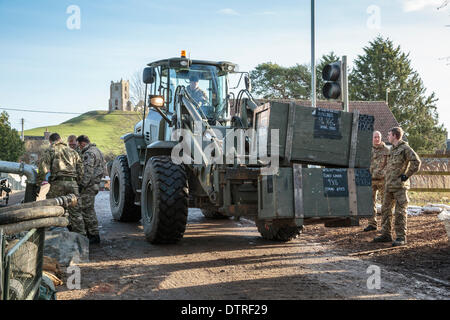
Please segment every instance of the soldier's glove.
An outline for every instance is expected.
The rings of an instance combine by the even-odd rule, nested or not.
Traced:
[[[404,182],[408,180],[408,177],[404,174],[400,175],[399,178],[400,178],[402,182]]]

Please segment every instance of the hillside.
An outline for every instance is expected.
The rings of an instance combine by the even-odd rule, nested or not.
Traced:
[[[71,119],[55,126],[39,127],[24,131],[24,135],[35,136],[42,136],[46,128],[51,132],[55,132],[59,133],[64,141],[67,141],[67,137],[72,134],[77,135],[86,134],[94,144],[95,143],[105,155],[113,154],[117,155],[125,152],[124,144],[120,137],[126,133],[132,132],[136,123],[141,120],[142,115],[135,112],[130,112],[116,111],[112,112],[102,111],[91,111]]]

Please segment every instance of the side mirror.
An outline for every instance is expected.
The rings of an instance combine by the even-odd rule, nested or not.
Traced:
[[[245,86],[246,90],[251,91],[252,87],[251,86],[251,81],[249,77],[248,76],[247,74],[244,78]]]
[[[143,71],[143,83],[146,84],[151,84],[155,82],[156,74],[153,68],[149,67],[145,67]]]

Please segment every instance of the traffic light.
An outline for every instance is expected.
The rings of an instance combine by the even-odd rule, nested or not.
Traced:
[[[342,61],[336,61],[338,62],[331,63],[325,66],[322,71],[322,77],[325,82],[322,90],[323,96],[327,99],[337,99],[341,98],[342,94],[343,73],[342,66]]]

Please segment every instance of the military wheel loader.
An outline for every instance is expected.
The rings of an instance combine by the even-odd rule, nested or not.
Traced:
[[[370,164],[371,140],[373,128],[373,117],[347,112],[299,106],[294,103],[268,102],[259,106],[250,93],[251,84],[247,72],[238,72],[237,65],[229,62],[192,60],[183,56],[151,62],[143,71],[146,98],[143,120],[136,124],[133,132],[123,136],[127,154],[119,156],[113,161],[110,171],[110,202],[113,218],[118,221],[133,222],[141,220],[146,238],[150,243],[174,243],[182,238],[186,228],[188,208],[199,208],[207,218],[247,217],[253,219],[262,237],[272,240],[287,241],[297,237],[306,223],[321,223],[338,219],[367,217],[372,215],[371,179],[367,168]],[[229,74],[236,74],[236,81],[245,83],[245,88],[236,95],[231,91]]]

